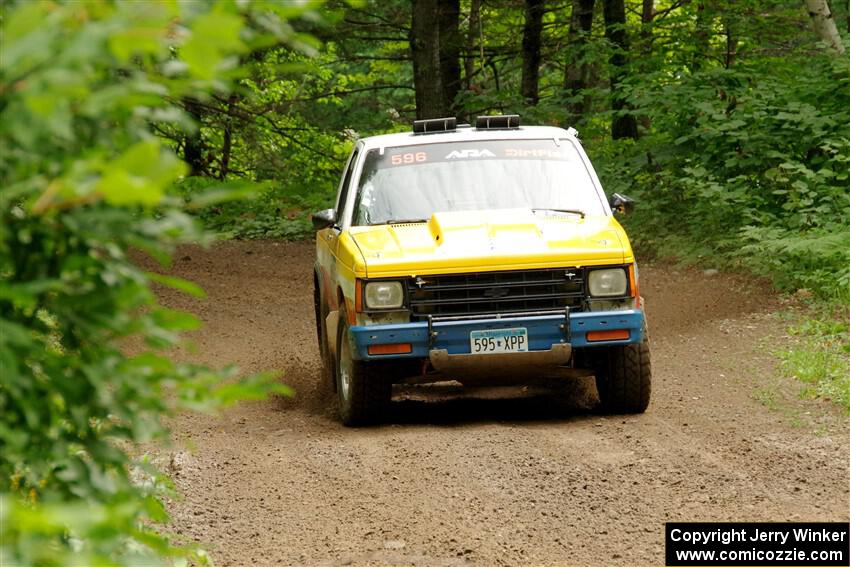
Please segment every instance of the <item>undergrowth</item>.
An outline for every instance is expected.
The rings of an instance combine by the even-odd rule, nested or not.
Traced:
[[[652,121],[653,129],[638,141],[591,141],[586,145],[607,191],[627,193],[639,200],[635,215],[623,221],[636,245],[690,261],[710,261],[717,267],[743,269],[770,278],[781,291],[807,289],[825,301],[850,305],[850,88],[850,64],[843,59],[814,62],[793,73],[781,73],[754,63],[694,75],[674,84],[662,83],[635,99],[640,109]]]
[[[311,238],[314,232],[309,218],[311,212],[328,207],[333,197],[331,191],[312,191],[303,185],[289,185],[276,181],[256,182],[230,182],[224,185],[243,187],[251,198],[226,202],[196,209],[195,213],[203,222],[206,229],[215,233],[222,239],[270,239],[299,240]],[[178,192],[188,198],[204,189],[221,183],[213,179],[201,177],[189,177],[182,180],[178,186]]]
[[[780,360],[780,368],[784,375],[801,381],[806,385],[801,391],[801,397],[806,398],[820,397],[834,402],[850,413],[850,306],[820,305],[796,321],[790,329],[792,344],[776,353]]]

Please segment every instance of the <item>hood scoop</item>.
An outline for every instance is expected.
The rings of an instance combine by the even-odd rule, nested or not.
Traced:
[[[435,212],[427,223],[436,243],[445,242],[448,237],[452,240],[477,239],[499,240],[506,239],[514,240],[518,237],[538,239],[541,235],[539,223],[529,209],[511,209],[507,210],[481,212],[475,211],[451,212]]]

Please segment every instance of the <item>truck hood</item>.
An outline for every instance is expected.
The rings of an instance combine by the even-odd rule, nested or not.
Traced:
[[[367,277],[383,277],[525,268],[619,264],[633,261],[632,251],[624,231],[614,217],[601,215],[582,218],[574,214],[532,212],[529,208],[509,210],[435,213],[428,222],[352,227],[350,233],[362,255]]]

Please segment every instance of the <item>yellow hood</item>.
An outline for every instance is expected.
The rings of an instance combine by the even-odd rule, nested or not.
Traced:
[[[435,213],[427,223],[421,223],[352,227],[350,232],[365,262],[367,277],[408,276],[426,274],[550,267],[618,264],[633,262],[632,250],[623,229],[612,216],[589,216],[583,219],[576,215],[553,213],[534,213],[528,209],[510,210]]]

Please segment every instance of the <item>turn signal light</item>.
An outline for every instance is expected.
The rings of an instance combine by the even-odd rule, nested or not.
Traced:
[[[408,354],[412,352],[412,343],[400,343],[398,344],[385,344],[369,345],[367,350],[369,355],[405,354]]]
[[[630,332],[624,328],[620,330],[615,330],[593,331],[587,332],[586,337],[588,342],[620,340],[626,340],[630,338]]]

